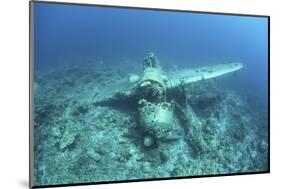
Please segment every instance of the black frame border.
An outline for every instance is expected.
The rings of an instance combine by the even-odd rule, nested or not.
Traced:
[[[200,178],[217,177],[232,176],[247,175],[266,174],[270,173],[270,16],[268,15],[243,14],[237,13],[211,12],[205,11],[183,10],[157,8],[141,7],[110,5],[95,4],[83,3],[78,3],[62,2],[52,1],[30,0],[29,3],[29,188],[49,188],[56,187],[79,186],[92,185],[124,183],[139,182],[168,180],[183,179]],[[235,16],[256,17],[267,18],[268,46],[267,54],[268,58],[268,79],[267,77],[268,85],[268,136],[268,165],[267,170],[263,171],[253,172],[231,173],[225,174],[216,174],[204,175],[188,176],[174,177],[160,178],[142,179],[122,180],[114,181],[92,182],[77,183],[63,184],[41,185],[33,185],[33,167],[34,163],[33,144],[34,144],[33,137],[33,129],[34,125],[33,120],[33,100],[34,96],[33,92],[34,60],[34,44],[33,46],[34,39],[33,26],[34,22],[33,17],[33,3],[42,3],[49,4],[66,5],[83,6],[92,7],[115,8],[123,9],[156,11],[175,12],[189,13],[208,14],[214,15]]]

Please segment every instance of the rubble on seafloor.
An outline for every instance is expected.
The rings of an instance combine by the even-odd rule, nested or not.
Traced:
[[[136,111],[132,108],[116,109],[110,107],[94,105],[94,102],[112,94],[117,90],[126,90],[124,83],[130,84],[129,79],[132,68],[106,69],[100,70],[93,67],[80,66],[53,71],[39,77],[35,76],[34,127],[34,178],[36,185],[63,184],[140,179],[222,174],[266,171],[268,162],[267,125],[266,118],[257,111],[249,111],[250,107],[246,100],[234,91],[224,91],[222,87],[217,86],[216,81],[205,81],[186,86],[186,97],[190,107],[196,115],[196,119],[188,125],[187,134],[179,122],[175,122],[174,126],[181,135],[178,139],[165,142],[154,148],[150,149],[143,146],[137,131]],[[131,80],[135,81],[137,79],[135,75]]]

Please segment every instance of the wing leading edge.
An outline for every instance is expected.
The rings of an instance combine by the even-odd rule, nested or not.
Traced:
[[[168,89],[177,87],[178,86],[196,82],[198,81],[210,79],[225,75],[239,70],[243,68],[243,64],[238,62],[234,62],[234,63],[221,64],[209,66],[205,66],[200,68],[190,69],[183,70],[174,72],[170,75],[169,74],[169,79],[167,82],[167,87]]]

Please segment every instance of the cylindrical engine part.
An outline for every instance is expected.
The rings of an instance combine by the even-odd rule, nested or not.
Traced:
[[[141,127],[147,132],[153,133],[157,138],[164,136],[167,131],[170,131],[171,128],[173,123],[173,107],[171,103],[166,102],[162,102],[157,104],[151,103],[145,100],[142,100],[138,103],[140,103],[140,109],[139,107],[140,116],[139,116]]]

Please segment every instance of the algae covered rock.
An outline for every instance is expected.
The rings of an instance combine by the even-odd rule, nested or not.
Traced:
[[[75,143],[75,141],[77,138],[79,133],[77,133],[75,129],[71,128],[67,128],[69,129],[66,129],[62,136],[60,140],[60,149],[64,149],[69,146]]]

